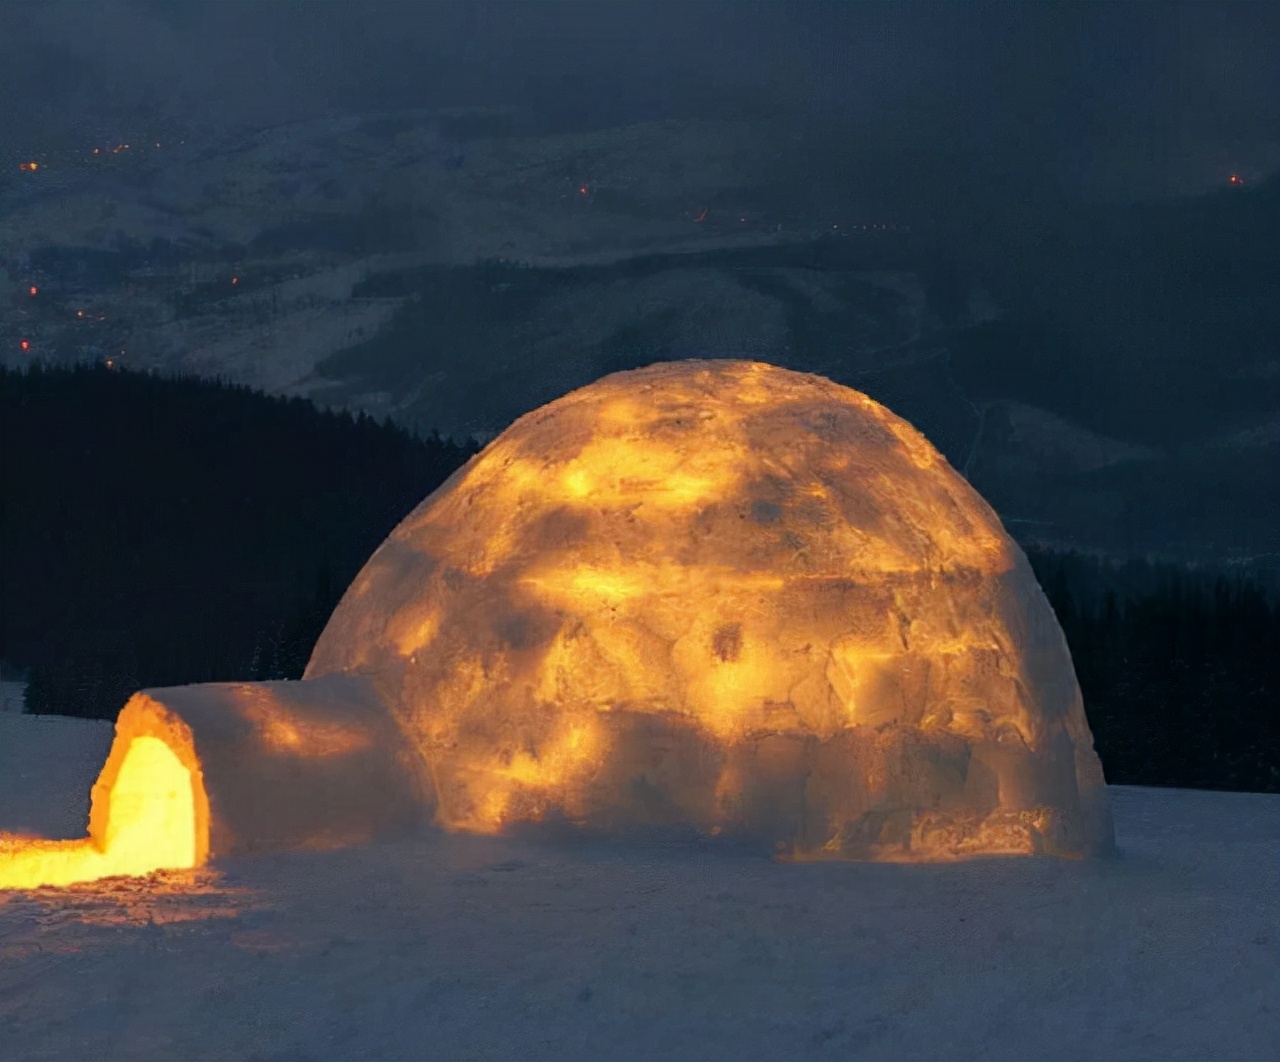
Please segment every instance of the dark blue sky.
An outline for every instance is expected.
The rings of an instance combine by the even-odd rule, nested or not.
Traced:
[[[254,125],[336,111],[458,104],[521,104],[549,125],[572,127],[657,117],[772,110],[805,121],[862,123],[875,137],[889,167],[921,145],[951,144],[977,171],[1064,183],[1070,191],[1152,194],[1210,186],[1233,168],[1259,176],[1280,166],[1280,3],[966,3],[960,2],[704,3],[688,0],[484,3],[467,0],[372,2],[321,0],[101,0],[95,3],[53,1],[0,4],[0,121],[7,144],[25,144],[115,122],[125,136],[146,116],[171,116],[193,124]]]

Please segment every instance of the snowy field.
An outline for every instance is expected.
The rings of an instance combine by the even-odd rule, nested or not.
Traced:
[[[1119,857],[1105,861],[989,860],[944,866],[775,863],[757,854],[691,842],[536,844],[526,841],[434,835],[332,853],[302,853],[240,861],[165,882],[123,882],[68,892],[0,893],[0,1059],[768,1059],[1250,1060],[1280,1057],[1280,796],[1112,787]],[[0,715],[0,828],[82,835],[89,788],[111,740],[107,723]]]

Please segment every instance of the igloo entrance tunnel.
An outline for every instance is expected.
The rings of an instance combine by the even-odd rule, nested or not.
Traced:
[[[185,866],[232,851],[350,843],[431,820],[444,829],[495,833],[520,823],[553,821],[606,832],[670,824],[763,840],[788,857],[931,861],[1000,854],[1099,855],[1114,843],[1105,787],[1065,640],[1026,560],[989,507],[913,427],[864,395],[821,378],[750,361],[683,361],[608,376],[521,418],[414,510],[379,548],[346,593],[318,642],[302,682],[181,687],[138,693],[125,708],[93,805],[88,845],[110,851],[109,784],[135,741],[153,736],[171,751],[191,785],[190,837],[178,845]],[[11,841],[0,859],[0,879],[25,850]]]

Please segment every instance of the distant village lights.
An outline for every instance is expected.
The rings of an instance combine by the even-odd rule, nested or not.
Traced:
[[[132,143],[121,142],[115,145],[99,146],[91,148],[91,156],[82,156],[76,152],[77,157],[86,162],[93,156],[116,155],[132,149]],[[48,165],[33,159],[18,161],[18,168],[24,172],[36,172]],[[161,149],[164,144],[160,141],[155,141],[153,146],[157,149]],[[185,144],[185,140],[180,140],[179,144]],[[55,165],[58,158],[55,157]]]

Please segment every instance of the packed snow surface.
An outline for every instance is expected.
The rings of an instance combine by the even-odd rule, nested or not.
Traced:
[[[563,1059],[1274,1059],[1280,1056],[1280,796],[1110,787],[1119,855],[1099,860],[1000,858],[951,864],[777,863],[755,852],[677,838],[590,844],[427,833],[395,843],[231,861],[192,876],[0,895],[0,1058]],[[0,718],[0,828],[82,835],[90,785],[111,738],[107,724],[6,714]]]

